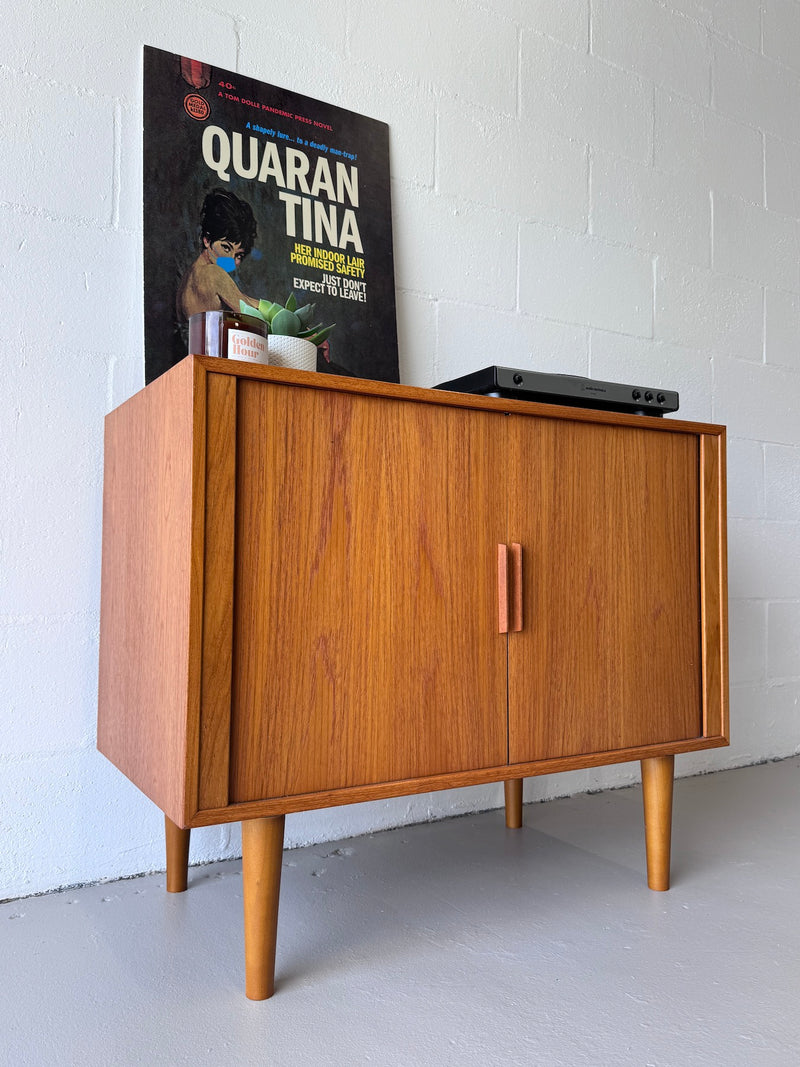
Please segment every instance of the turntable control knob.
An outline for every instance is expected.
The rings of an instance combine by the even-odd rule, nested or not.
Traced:
[[[520,386],[523,384],[523,376],[516,372],[513,376],[513,381],[515,385]]]

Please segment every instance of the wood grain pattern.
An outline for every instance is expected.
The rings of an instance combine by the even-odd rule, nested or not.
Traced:
[[[525,550],[525,628],[508,641],[528,640],[541,628],[540,617],[557,612],[542,647],[522,648],[523,689],[539,702],[512,706],[513,773],[533,775],[715,747],[727,743],[724,434],[722,427],[529,404],[386,384],[196,358],[187,360],[108,417],[107,436],[98,746],[180,826],[195,826],[507,779],[505,637],[497,634],[496,545],[516,540]],[[663,572],[656,567],[638,589],[636,537],[650,527],[664,531]],[[620,685],[613,655],[601,662],[600,683],[579,681],[588,649],[590,679],[602,642],[622,650],[633,681]],[[662,662],[691,677],[681,708],[657,703],[668,687]],[[684,635],[658,660],[659,628],[697,615],[694,640]],[[238,424],[234,391],[250,397],[237,438],[241,500],[231,489],[237,457],[225,446]],[[602,618],[598,605],[621,598],[631,630]],[[237,645],[246,648],[235,666],[226,636],[235,602]],[[573,630],[580,634],[581,654],[556,655]],[[569,592],[581,610],[558,613],[558,588]],[[231,767],[238,786],[229,794],[226,751],[232,727]],[[558,540],[559,555],[541,556],[541,546],[552,533]],[[578,576],[570,564],[582,542],[588,545]],[[286,665],[287,640],[307,657]],[[666,500],[683,501],[678,520],[667,514]],[[600,726],[600,691],[608,702],[608,726]],[[304,753],[298,773],[289,765],[297,751]],[[591,506],[574,509],[588,487]],[[470,575],[465,590],[448,575]],[[507,500],[521,505],[506,523]],[[236,558],[227,549],[234,520]]]
[[[723,737],[697,737],[688,740],[578,755],[548,760],[534,761],[511,765],[504,763],[497,766],[359,786],[327,790],[257,801],[234,803],[224,808],[197,812],[190,825],[196,827],[287,813],[316,810],[327,807],[372,801],[433,791],[504,781],[510,772],[527,777],[605,766],[663,755],[685,753],[726,746],[729,742]]]
[[[705,435],[700,438],[701,476],[701,562],[703,689],[704,732],[709,736],[728,736],[728,713],[727,552],[726,517],[725,437]]]
[[[510,631],[515,634],[523,629],[523,605],[524,601],[523,590],[523,546],[514,541],[509,548],[512,593],[510,617]]]
[[[657,891],[668,891],[670,884],[671,835],[674,770],[674,756],[667,755],[641,760],[645,830],[648,887]]]
[[[590,423],[612,426],[627,426],[640,429],[645,426],[660,433],[721,433],[725,428],[719,425],[571,407],[410,386],[372,380],[294,370],[273,366],[252,364],[244,368],[241,363],[205,357],[188,357],[206,370],[248,380],[300,386],[308,389],[360,396],[382,397],[435,406],[494,412],[500,414],[508,413],[581,423]]]
[[[207,483],[205,518],[202,685],[200,737],[200,768],[198,776],[198,808],[211,808],[227,805],[230,752],[230,715],[232,684],[233,600],[236,485],[236,379],[224,375],[208,374],[207,379],[207,443],[205,464]]]
[[[526,546],[524,597],[529,609],[525,631],[509,638],[509,758],[512,763],[610,750],[697,737],[702,734],[699,563],[698,441],[694,434],[665,434],[643,427],[598,426],[537,418],[513,420],[509,468],[516,480],[510,488],[510,536]]]
[[[279,901],[285,820],[283,816],[246,821],[242,825],[242,868],[245,952],[245,991],[248,999],[263,1000],[273,996]]]
[[[166,873],[166,890],[170,893],[178,893],[186,891],[188,883],[188,864],[190,848],[190,839],[191,831],[177,826],[169,817],[165,815]]]
[[[518,829],[522,827],[523,779],[508,779],[504,783],[505,820],[507,829]]]
[[[242,819],[247,995],[256,1000],[272,995],[284,813],[504,780],[507,825],[521,825],[522,777],[642,759],[649,885],[668,888],[673,754],[727,744],[725,441],[723,428],[524,403],[194,358],[167,373],[107,418],[98,746],[165,812],[169,891],[185,889],[190,827]]]
[[[191,629],[196,592],[193,588],[193,548],[195,504],[193,497],[193,364],[187,360],[110,414],[106,419],[98,731],[98,748],[179,826],[187,825],[187,707],[191,684],[190,663],[197,634]],[[194,796],[188,806],[194,810]]]
[[[505,639],[496,633],[496,548],[506,521],[501,469],[502,418],[489,414],[313,390],[263,386],[253,380],[239,384],[238,425],[235,661],[231,772],[231,799],[247,801],[495,765],[506,759]]]
[[[208,420],[207,409],[207,376],[201,365],[189,363],[192,373],[192,398],[191,518],[188,533],[190,540],[190,588],[188,608],[188,634],[186,713],[185,725],[184,812],[182,825],[186,826],[197,807],[201,723],[200,714],[204,652],[203,639],[203,589],[205,578],[205,520],[207,500],[206,437]]]
[[[497,549],[497,573],[498,633],[507,634],[509,630],[509,553],[507,544],[498,544]]]

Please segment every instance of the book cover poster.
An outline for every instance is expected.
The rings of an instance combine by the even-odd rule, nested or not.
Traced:
[[[317,370],[388,381],[399,381],[391,219],[388,126],[376,120],[182,56],[144,47],[144,215],[145,378],[148,383],[188,354],[188,316],[197,311],[239,307],[240,298],[252,306],[263,300],[284,305],[292,293],[299,307],[314,303],[313,325],[333,327],[318,351]]]

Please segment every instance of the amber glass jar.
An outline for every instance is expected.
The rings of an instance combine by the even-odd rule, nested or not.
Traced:
[[[227,310],[216,310],[197,313],[189,318],[189,353],[193,355],[203,355],[268,364],[267,324],[255,318]]]

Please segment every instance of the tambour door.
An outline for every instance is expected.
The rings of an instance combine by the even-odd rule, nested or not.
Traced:
[[[614,750],[702,736],[699,528],[699,442],[696,433],[663,432],[653,428],[552,419],[515,417],[510,421],[509,467],[517,483],[510,485],[509,539],[523,545],[523,630],[509,636],[509,757],[511,763]]]
[[[503,764],[507,757],[505,638],[497,633],[496,552],[507,522],[505,485],[501,482],[503,415],[241,378],[237,395],[235,584],[230,772],[230,801],[288,796]]]

